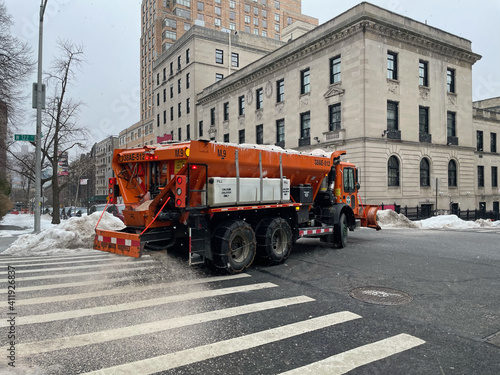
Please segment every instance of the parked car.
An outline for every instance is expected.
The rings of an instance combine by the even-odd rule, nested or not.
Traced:
[[[108,205],[106,211],[116,217],[123,221],[124,221],[124,218],[123,211],[126,205],[122,204],[118,204],[114,205]],[[95,212],[101,212],[106,208],[106,204],[99,204],[97,205],[91,206],[89,214],[91,214]]]

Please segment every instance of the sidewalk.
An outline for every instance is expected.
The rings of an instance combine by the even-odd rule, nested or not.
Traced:
[[[1,237],[0,235],[0,254],[4,252],[7,248],[8,249],[13,242],[16,241],[19,236],[20,235],[12,235],[14,236],[5,237]],[[27,228],[17,226],[9,225],[0,225],[0,231],[21,231]]]

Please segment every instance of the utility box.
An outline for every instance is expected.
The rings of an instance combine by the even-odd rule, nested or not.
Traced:
[[[313,190],[311,185],[301,185],[303,184],[291,187],[291,195],[295,202],[299,203],[308,204],[312,204],[313,202]]]

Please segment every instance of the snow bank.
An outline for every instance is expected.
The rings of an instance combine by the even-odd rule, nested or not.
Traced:
[[[405,215],[399,214],[392,210],[379,210],[377,213],[377,221],[379,225],[382,229],[387,228],[385,229],[392,228],[418,228],[417,224],[409,220]]]
[[[436,229],[450,228],[453,229],[469,229],[493,227],[500,227],[500,221],[493,222],[489,220],[480,219],[475,221],[465,221],[454,215],[442,215],[429,218],[424,220],[412,222],[402,214],[398,214],[392,210],[379,210],[377,213],[377,220],[382,229],[405,228]]]
[[[48,229],[44,230],[37,234],[27,234],[21,236],[6,250],[2,253],[20,256],[41,255],[47,255],[64,252],[65,253],[79,253],[83,251],[94,251],[92,249],[95,232],[95,227],[102,212],[96,212],[89,216],[73,217],[63,222]],[[122,229],[124,226],[123,222],[109,213],[105,212],[99,224],[99,229],[116,230]]]

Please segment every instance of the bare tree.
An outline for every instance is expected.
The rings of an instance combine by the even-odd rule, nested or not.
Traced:
[[[32,51],[27,43],[23,43],[19,38],[12,36],[10,30],[12,23],[11,16],[7,14],[6,8],[4,2],[0,2],[0,102],[4,102],[5,110],[8,115],[10,124],[15,124],[14,120],[19,113],[18,106],[26,96],[23,92],[26,87],[22,85],[33,71],[35,63],[32,57]]]
[[[67,179],[61,180],[58,175],[58,164],[60,155],[76,147],[84,149],[86,145],[86,140],[90,137],[87,129],[79,125],[78,120],[79,111],[83,103],[68,97],[68,90],[71,83],[76,76],[76,71],[80,70],[85,61],[82,46],[76,46],[67,41],[58,41],[61,57],[55,60],[46,84],[52,93],[46,104],[46,108],[43,112],[42,120],[44,129],[42,143],[42,153],[52,167],[53,173],[51,179],[51,185],[53,196],[53,205],[54,209],[52,223],[57,225],[60,221],[58,208],[60,204],[59,195],[67,184]]]

